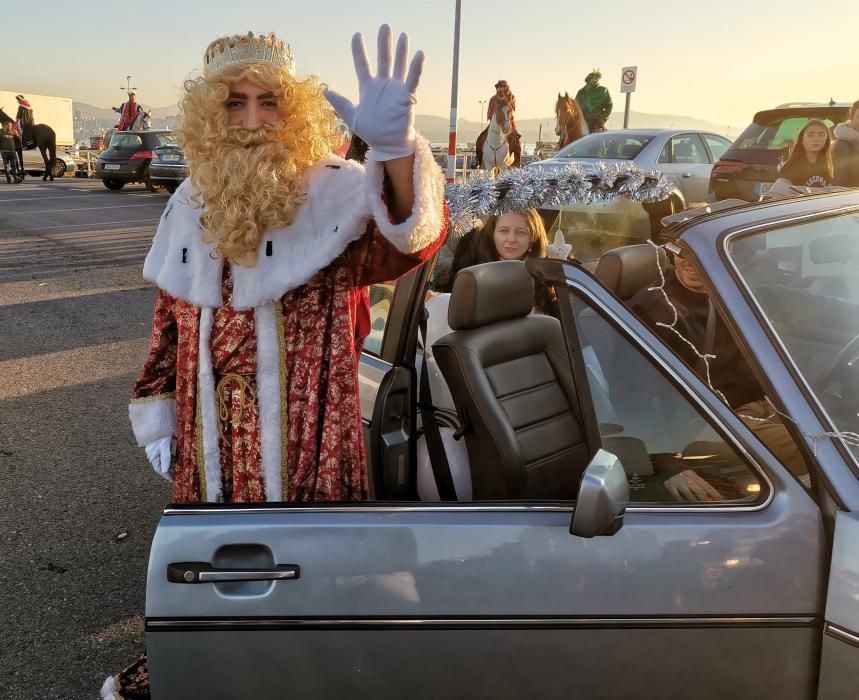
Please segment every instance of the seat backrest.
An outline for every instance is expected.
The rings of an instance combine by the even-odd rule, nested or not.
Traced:
[[[458,273],[452,289],[448,319],[452,332],[434,343],[432,351],[458,407],[464,411],[467,423],[464,435],[470,467],[474,500],[524,498],[573,500],[589,457],[577,405],[577,399],[560,323],[553,317],[531,314],[534,303],[534,284],[523,263],[516,261],[500,261],[467,268]]]
[[[655,248],[649,244],[635,244],[610,250],[602,255],[594,272],[595,277],[608,289],[625,302],[647,285],[660,279],[660,266],[666,275],[671,269],[668,257],[663,248]]]

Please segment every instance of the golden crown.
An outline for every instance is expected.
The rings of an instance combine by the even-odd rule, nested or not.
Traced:
[[[273,33],[258,36],[250,32],[245,35],[233,35],[217,39],[210,44],[204,55],[203,75],[208,78],[216,74],[228,66],[245,64],[268,63],[279,66],[294,75],[295,63],[291,47]]]

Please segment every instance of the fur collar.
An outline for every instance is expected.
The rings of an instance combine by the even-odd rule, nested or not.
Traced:
[[[854,144],[859,143],[859,132],[848,121],[843,123],[840,123],[835,126],[833,132],[836,139],[839,140],[848,141]]]
[[[331,154],[310,168],[306,174],[304,187],[309,195],[288,227],[268,231],[260,242],[257,264],[253,267],[233,266],[233,306],[237,309],[253,308],[282,297],[285,293],[306,283],[315,274],[329,265],[350,243],[363,235],[371,215],[366,195],[366,175],[363,166]],[[150,251],[144,263],[143,276],[171,295],[199,306],[219,307],[223,305],[221,290],[223,258],[211,255],[214,246],[203,244],[199,209],[191,200],[195,192],[189,180],[185,180],[171,197],[162,216]]]

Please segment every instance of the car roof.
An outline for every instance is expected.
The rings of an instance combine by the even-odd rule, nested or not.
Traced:
[[[790,117],[825,118],[837,119],[846,117],[846,113],[850,106],[846,103],[837,103],[833,105],[824,104],[787,105],[757,112],[754,116],[753,123],[760,125],[769,125]]]
[[[608,135],[618,134],[641,135],[646,135],[651,136],[669,134],[696,133],[713,133],[719,135],[711,130],[692,128],[675,128],[634,128],[620,129],[602,132],[594,132],[585,136],[591,136],[599,134]]]
[[[694,250],[701,246],[712,248],[716,235],[731,229],[782,221],[799,217],[838,211],[847,208],[859,208],[859,189],[839,188],[821,193],[776,199],[762,202],[741,203],[709,213],[704,212],[672,226],[668,237],[682,241]]]

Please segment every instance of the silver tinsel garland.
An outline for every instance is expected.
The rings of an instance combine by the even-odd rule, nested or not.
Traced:
[[[446,188],[446,197],[450,213],[450,228],[453,235],[461,235],[473,228],[476,222],[491,214],[499,214],[531,208],[550,208],[607,201],[619,197],[642,203],[662,201],[669,197],[673,184],[669,178],[658,172],[647,173],[628,163],[611,163],[599,161],[586,171],[576,164],[550,170],[539,168],[513,168],[494,179],[489,172],[481,172],[470,179],[467,184],[449,184]]]

